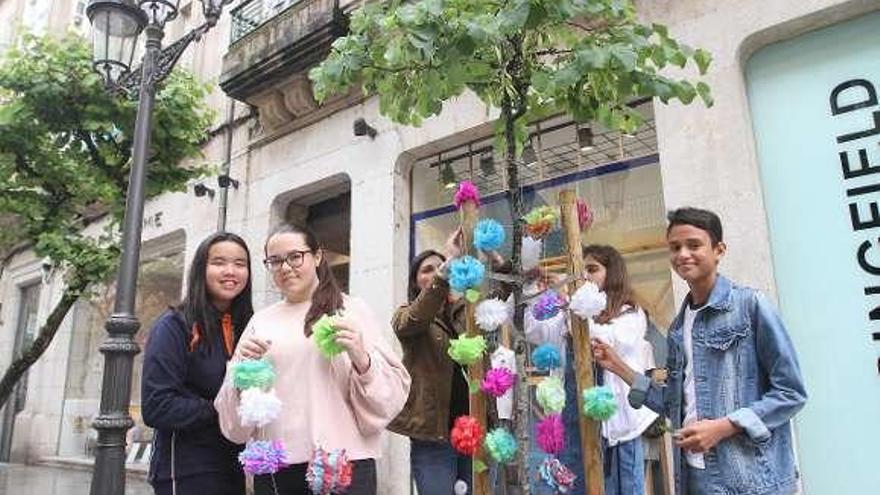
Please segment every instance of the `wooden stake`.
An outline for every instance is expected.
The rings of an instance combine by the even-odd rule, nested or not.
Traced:
[[[474,457],[473,480],[471,490],[472,495],[492,495],[487,460],[482,445]],[[461,212],[462,244],[465,252],[471,252],[473,231],[478,219],[478,206],[471,201],[467,201],[462,205]],[[477,419],[485,432],[487,429],[487,406],[485,396],[481,393],[469,394],[469,414]],[[467,336],[473,337],[481,334],[475,319],[475,303],[466,302],[466,324]],[[471,383],[480,383],[484,375],[484,360],[479,360],[468,367],[468,378]],[[487,464],[483,470],[477,469],[477,459]]]
[[[581,443],[581,449],[584,465],[586,493],[590,495],[604,495],[604,477],[600,443],[600,424],[583,414],[583,400],[582,391],[595,385],[595,381],[590,343],[589,323],[570,312],[572,343],[574,347],[576,381],[577,385],[577,405]],[[575,192],[571,190],[562,190],[559,196],[561,220],[565,241],[568,271],[569,274],[579,275],[583,273],[584,265],[582,254],[581,237]],[[581,284],[580,280],[576,279],[569,284],[569,294],[573,294]]]

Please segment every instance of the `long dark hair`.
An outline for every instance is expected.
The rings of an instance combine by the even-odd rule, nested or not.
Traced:
[[[604,291],[607,297],[606,309],[601,312],[596,318],[596,323],[606,324],[621,314],[624,305],[637,306],[633,290],[632,290],[625,262],[621,254],[613,247],[606,245],[588,245],[583,248],[582,254],[584,258],[590,256],[600,263],[606,270],[605,286]]]
[[[307,338],[312,332],[312,326],[323,314],[332,314],[343,308],[343,296],[327,259],[326,253],[323,253],[321,260],[316,269],[319,282],[317,288],[313,294],[310,307],[305,318],[304,331]],[[283,223],[271,232],[264,245],[264,255],[268,257],[267,249],[269,240],[278,235],[288,233],[302,235],[308,247],[315,256],[319,251],[324,252],[323,245],[311,229]]]
[[[233,300],[228,311],[232,317],[235,341],[237,341],[253,314],[252,295],[251,258],[246,242],[238,235],[227,232],[219,232],[211,235],[202,241],[196,250],[188,272],[186,296],[177,308],[182,314],[189,330],[194,333],[192,343],[196,345],[202,340],[208,343],[209,351],[213,346],[209,343],[222,341],[221,312],[212,304],[207,290],[206,275],[209,251],[212,246],[221,242],[233,242],[243,248],[247,255],[248,276],[245,288]]]
[[[446,257],[434,250],[425,250],[417,255],[412,261],[409,268],[408,291],[408,301],[411,302],[417,298],[421,290],[418,285],[418,281],[417,280],[419,271],[423,262],[431,256],[435,256],[439,258],[443,261],[446,261]]]

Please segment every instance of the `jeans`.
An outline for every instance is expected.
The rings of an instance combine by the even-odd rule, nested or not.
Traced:
[[[411,469],[420,495],[449,495],[453,494],[455,482],[460,479],[467,484],[469,494],[472,480],[471,472],[472,466],[470,457],[461,455],[455,451],[448,441],[428,441],[411,439]]]
[[[645,482],[645,468],[644,449],[641,436],[631,440],[612,447],[606,447],[604,454],[605,458],[604,474],[605,478],[605,495],[643,495]]]

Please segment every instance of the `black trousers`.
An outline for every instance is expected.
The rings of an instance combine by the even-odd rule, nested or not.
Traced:
[[[272,475],[259,475],[254,477],[254,495],[312,495],[306,483],[307,464],[303,463],[290,466]],[[352,484],[344,495],[376,495],[377,485],[377,478],[375,460],[371,459],[352,461],[353,468]],[[206,491],[199,495],[207,495]]]
[[[245,495],[245,482],[244,475],[239,471],[235,473],[207,473],[176,479],[176,495]],[[155,495],[174,495],[172,481],[168,481],[156,481],[152,482]]]

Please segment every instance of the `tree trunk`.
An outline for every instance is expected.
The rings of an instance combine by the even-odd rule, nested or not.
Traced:
[[[61,324],[72,306],[78,298],[81,291],[76,288],[67,288],[45,322],[40,328],[38,335],[31,345],[15,358],[3,375],[0,385],[0,407],[5,405],[14,390],[16,384],[32,365],[41,357],[53,340]]]

